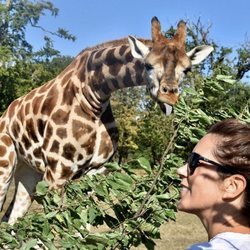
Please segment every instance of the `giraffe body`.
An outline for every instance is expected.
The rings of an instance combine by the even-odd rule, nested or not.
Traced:
[[[179,27],[176,40],[170,41],[159,38],[160,23],[155,17],[152,21],[152,34],[153,40],[138,40],[133,37],[109,42],[95,47],[86,49],[80,53],[66,69],[54,79],[12,102],[0,120],[0,208],[2,207],[9,185],[13,176],[15,177],[16,191],[12,206],[8,210],[4,219],[13,224],[18,217],[23,216],[27,211],[31,203],[36,184],[43,179],[49,184],[50,188],[61,188],[66,181],[80,174],[88,174],[92,169],[97,169],[111,157],[117,148],[118,134],[110,104],[111,93],[117,89],[142,85],[146,85],[155,100],[172,105],[176,103],[179,95],[177,89],[180,76],[183,71],[191,66],[191,61],[185,52],[185,48],[179,45],[179,38],[183,27]]]

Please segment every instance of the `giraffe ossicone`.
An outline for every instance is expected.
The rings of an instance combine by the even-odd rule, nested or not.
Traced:
[[[15,195],[12,203],[3,218],[11,224],[26,213],[32,201],[36,185],[42,179],[46,181],[51,188],[61,188],[66,181],[82,174],[91,174],[111,158],[117,148],[118,138],[118,132],[112,112],[110,98],[112,92],[121,88],[145,85],[153,99],[166,109],[164,105],[174,105],[178,100],[179,94],[178,89],[180,81],[186,69],[190,68],[193,63],[198,63],[207,57],[212,50],[210,46],[200,46],[186,54],[185,47],[185,23],[180,21],[175,35],[172,39],[168,39],[162,35],[160,23],[155,16],[152,20],[152,40],[140,39],[133,37],[108,42],[82,51],[65,70],[52,80],[33,90],[28,94],[13,101],[0,119],[0,208],[2,208],[8,188],[13,176],[15,180]]]

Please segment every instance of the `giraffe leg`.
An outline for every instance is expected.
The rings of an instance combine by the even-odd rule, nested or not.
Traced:
[[[17,159],[16,154],[15,148],[11,138],[7,134],[1,133],[0,134],[0,210],[1,210],[5,201],[5,198],[15,170],[16,160]]]
[[[7,219],[9,224],[13,224],[16,222],[17,218],[22,217],[28,210],[34,198],[33,197],[37,183],[41,180],[42,180],[42,174],[36,171],[30,167],[25,164],[21,163],[23,164],[18,165],[15,174],[15,183],[16,189],[12,204],[10,206],[4,217],[5,221]]]

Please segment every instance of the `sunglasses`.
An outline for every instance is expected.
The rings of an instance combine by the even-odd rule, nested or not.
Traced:
[[[217,166],[219,171],[223,173],[230,174],[235,174],[235,170],[234,172],[229,166],[224,166],[218,163],[208,159],[198,154],[199,153],[192,152],[188,159],[187,165],[189,170],[189,175],[192,175],[195,171],[196,168],[201,164],[200,161],[202,161],[210,164],[214,166]]]

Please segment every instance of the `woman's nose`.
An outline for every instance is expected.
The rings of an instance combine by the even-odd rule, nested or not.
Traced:
[[[178,168],[177,170],[177,174],[181,177],[187,177],[187,164],[183,165],[183,166]]]

